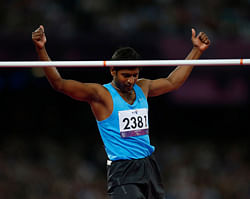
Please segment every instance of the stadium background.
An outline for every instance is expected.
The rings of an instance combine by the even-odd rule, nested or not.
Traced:
[[[250,15],[249,10],[250,4],[248,0],[231,1],[221,0],[188,1],[180,0],[139,0],[135,1],[95,0],[53,0],[11,0],[0,3],[0,36],[1,40],[0,61],[27,61],[38,60],[30,35],[40,24],[44,25],[47,38],[47,50],[52,60],[107,60],[119,46],[132,46],[146,59],[183,59],[191,49],[191,28],[207,33],[212,42],[210,47],[200,58],[249,58],[250,46]],[[17,68],[0,68],[0,75],[0,199],[38,199],[42,198],[55,199],[59,198],[64,199],[74,198],[79,199],[99,199],[106,198],[106,171],[105,165],[106,157],[94,118],[88,105],[74,100],[53,90],[44,77],[41,69]],[[249,118],[250,71],[248,66],[214,67],[196,67],[188,80],[182,88],[172,93],[150,99],[150,128],[152,144],[156,146],[156,153],[161,166],[168,199],[221,199],[250,198]],[[86,82],[95,82],[104,83],[111,80],[108,69],[98,68],[58,68],[63,77]],[[167,76],[173,67],[152,67],[143,69],[141,77],[154,78]]]

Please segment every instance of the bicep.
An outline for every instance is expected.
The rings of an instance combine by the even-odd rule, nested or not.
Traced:
[[[174,86],[168,78],[161,78],[154,80],[146,79],[142,79],[138,80],[137,84],[141,87],[145,95],[145,96],[149,97],[158,96],[166,93],[175,89]]]
[[[92,83],[83,83],[78,81],[72,80],[67,80],[63,79],[61,83],[61,87],[59,91],[77,100],[91,102],[89,101],[95,100],[98,96],[99,91],[97,90],[102,89],[102,86],[98,84]]]
[[[157,96],[164,94],[171,91],[175,89],[173,84],[167,79],[169,78],[158,78],[160,79],[152,80],[150,81],[149,88],[148,96],[150,97]]]

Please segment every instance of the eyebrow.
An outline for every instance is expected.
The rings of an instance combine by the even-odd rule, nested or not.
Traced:
[[[130,76],[138,75],[140,73],[131,73],[133,74],[129,73],[124,72],[120,73],[123,75]]]

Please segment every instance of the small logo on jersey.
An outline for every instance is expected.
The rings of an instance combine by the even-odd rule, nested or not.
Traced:
[[[133,113],[131,114],[138,114],[138,111],[136,110],[131,112]]]

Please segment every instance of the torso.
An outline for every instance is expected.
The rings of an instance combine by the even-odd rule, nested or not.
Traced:
[[[91,106],[92,111],[96,119],[99,121],[105,120],[108,116],[109,117],[113,110],[113,103],[112,98],[110,94],[107,89],[103,87],[106,90],[102,90],[101,95],[101,100],[99,101],[94,101],[90,104]],[[133,92],[127,93],[123,93],[116,88],[114,87],[120,95],[128,104],[132,105],[134,102],[136,98],[136,95],[134,90],[131,91]],[[144,80],[138,80],[137,85],[140,86],[143,91],[143,92],[147,99],[148,87],[148,86]]]
[[[150,145],[149,135],[148,120],[148,105],[146,97],[141,88],[137,85],[134,86],[132,94],[124,97],[130,98],[127,100],[133,99],[132,97],[136,95],[136,99],[134,99],[130,105],[111,84],[105,84],[104,86],[109,92],[113,102],[113,109],[111,114],[105,119],[101,121],[97,121],[98,127],[109,159],[113,161],[121,159],[138,159],[146,157],[154,151],[154,147]]]

